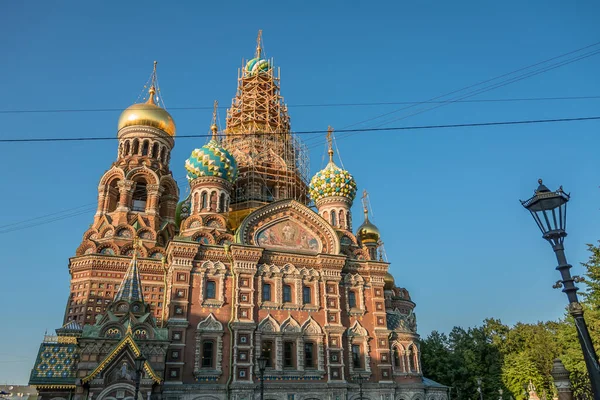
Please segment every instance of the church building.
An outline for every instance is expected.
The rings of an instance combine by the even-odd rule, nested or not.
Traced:
[[[123,110],[118,122],[117,159],[99,180],[97,212],[69,263],[71,290],[62,327],[43,339],[29,382],[37,387],[42,400],[135,400],[181,400],[252,400],[260,397],[260,379],[264,381],[264,399],[273,400],[447,400],[447,388],[422,376],[414,303],[406,289],[396,285],[382,256],[380,231],[369,218],[366,190],[362,196],[364,216],[353,216],[351,210],[359,185],[350,173],[336,165],[330,129],[327,135],[329,163],[311,178],[306,146],[292,133],[289,114],[280,92],[278,68],[264,56],[260,32],[254,57],[242,63],[238,76],[236,93],[226,116],[225,128],[219,131],[216,105],[206,144],[191,151],[189,159],[176,161],[175,169],[187,175],[186,188],[181,193],[171,170],[171,154],[176,138],[176,124],[163,105],[156,77],[156,63],[150,80],[147,100]],[[353,228],[355,219],[362,220],[360,226]]]

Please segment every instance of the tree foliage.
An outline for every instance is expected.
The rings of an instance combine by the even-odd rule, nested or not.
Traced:
[[[452,399],[470,399],[479,398],[477,378],[481,378],[483,397],[487,399],[497,399],[499,395],[498,389],[503,389],[503,398],[523,399],[523,385],[533,382],[540,397],[552,398],[555,390],[551,374],[554,358],[560,358],[571,373],[571,379],[576,398],[592,398],[584,359],[572,318],[567,313],[561,321],[538,322],[534,324],[518,323],[511,327],[503,324],[500,320],[491,318],[484,321],[482,326],[466,329],[455,326],[448,335],[434,331],[421,343],[421,352],[423,371],[426,376],[452,388]],[[585,318],[596,349],[600,351],[600,247],[588,244],[588,249],[591,253],[588,261],[581,264],[585,269],[586,290],[582,295]]]

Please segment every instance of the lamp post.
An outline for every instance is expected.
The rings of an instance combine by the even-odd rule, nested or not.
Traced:
[[[260,376],[260,400],[264,400],[264,374],[268,360],[267,357],[265,357],[261,355],[261,356],[257,358],[257,362]]]
[[[359,400],[363,400],[363,382],[366,380],[368,380],[368,377],[366,377],[360,374],[357,374],[354,379],[358,383],[359,387]]]
[[[534,192],[534,196],[525,201],[521,201],[522,205],[530,212],[541,231],[544,239],[549,242],[553,249],[558,262],[556,269],[560,272],[562,281],[557,282],[557,287],[563,287],[563,292],[567,295],[569,303],[568,309],[570,314],[574,319],[575,325],[589,376],[593,393],[596,400],[600,399],[600,368],[595,350],[593,346],[587,326],[585,322],[583,309],[578,300],[577,292],[578,288],[574,285],[575,280],[570,273],[571,265],[567,261],[563,245],[564,239],[567,235],[566,228],[567,203],[571,196],[563,191],[562,186],[555,192],[549,190],[541,180],[538,180],[539,186]]]
[[[135,358],[134,362],[135,362],[136,375],[135,382],[135,391],[134,400],[138,400],[137,398],[138,396],[141,378],[142,376],[144,364],[146,360],[146,359],[140,352],[139,356]]]
[[[477,392],[478,390],[480,400],[483,400],[482,387],[481,389],[482,380],[481,378],[477,378],[477,386],[478,384]]]

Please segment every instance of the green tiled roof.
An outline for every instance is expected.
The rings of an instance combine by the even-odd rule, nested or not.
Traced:
[[[46,338],[41,345],[34,367],[32,370],[29,383],[31,385],[66,385],[75,384],[77,363],[79,357],[78,352],[77,344],[73,343],[60,343],[56,340]]]

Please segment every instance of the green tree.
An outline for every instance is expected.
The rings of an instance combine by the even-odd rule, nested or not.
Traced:
[[[421,341],[421,357],[422,367],[424,375],[433,380],[444,385],[452,386],[452,382],[451,359],[452,355],[448,345],[448,339],[445,334],[434,331],[425,339]]]

